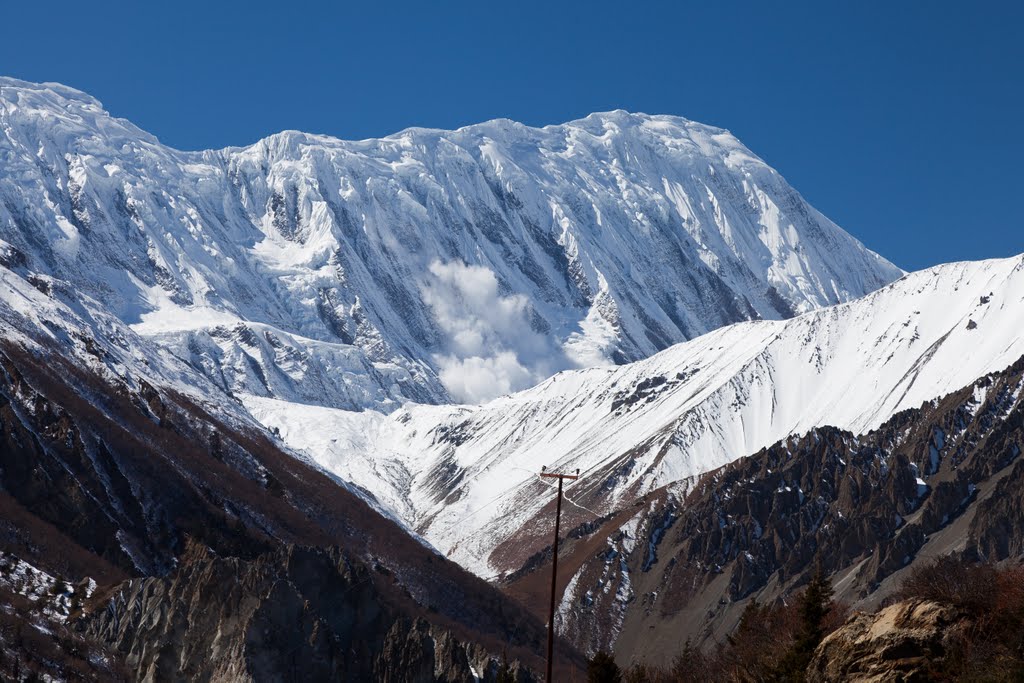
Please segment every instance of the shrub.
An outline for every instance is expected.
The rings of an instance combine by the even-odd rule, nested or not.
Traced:
[[[931,563],[914,569],[903,583],[896,597],[901,600],[914,599],[929,600],[960,608],[972,613],[981,613],[995,608],[999,591],[999,580],[997,570],[990,565],[970,563],[949,554],[938,558]]]
[[[956,607],[962,612],[967,624],[948,645],[946,656],[935,667],[934,675],[950,679],[968,678],[972,680],[1001,681],[1024,681],[1024,567],[1000,569],[991,565],[972,563],[956,556],[942,556],[929,564],[913,570],[897,594],[898,599],[925,599]]]

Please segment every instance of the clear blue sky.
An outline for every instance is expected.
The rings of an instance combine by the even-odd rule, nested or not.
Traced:
[[[729,129],[780,172],[817,207],[870,246],[908,270],[946,261],[1011,255],[1024,250],[1024,2],[826,2],[705,0],[701,2],[532,2],[304,2],[106,2],[4,2],[0,40],[0,73],[34,81],[58,81],[91,92],[115,115],[128,118],[174,147],[190,149],[246,144],[285,128],[354,138],[385,135],[411,125],[450,128],[499,116],[543,126],[614,108],[679,115]]]

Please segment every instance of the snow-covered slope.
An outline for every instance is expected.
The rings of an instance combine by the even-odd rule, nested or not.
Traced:
[[[372,411],[356,415],[326,408],[298,408],[292,404],[252,397],[243,400],[260,421],[280,429],[285,441],[311,454],[328,469],[363,486],[419,528],[440,549],[483,575],[511,568],[490,556],[493,550],[514,534],[551,499],[535,476],[542,466],[583,471],[584,478],[570,490],[573,498],[590,509],[592,517],[630,503],[640,493],[705,472],[815,426],[832,425],[863,434],[895,413],[944,395],[989,372],[1002,369],[1024,355],[1024,256],[1003,260],[949,264],[913,274],[857,301],[812,312],[787,321],[764,321],[734,324],[627,366],[562,372],[533,388],[477,407],[409,405],[387,416]]]
[[[730,323],[758,318],[777,319],[861,296],[901,276],[899,270],[864,247],[808,205],[783,179],[726,131],[673,117],[612,112],[538,130],[502,119],[453,131],[411,129],[386,138],[352,142],[294,132],[277,134],[246,148],[196,152],[175,151],[124,120],[112,118],[89,96],[65,86],[0,79],[0,234],[11,265],[59,278],[104,304],[111,314],[182,358],[227,391],[337,408],[394,410],[406,398],[422,403],[481,400],[533,385],[562,369],[632,361]]]

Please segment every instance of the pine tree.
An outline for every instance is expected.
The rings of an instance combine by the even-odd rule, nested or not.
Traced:
[[[807,670],[815,650],[824,637],[824,620],[831,609],[833,590],[820,565],[816,567],[815,573],[800,599],[800,612],[801,624],[793,645],[779,663],[776,673],[776,678],[781,681],[801,682],[805,680]]]
[[[687,637],[682,652],[674,659],[670,671],[672,681],[696,681],[709,679],[709,669],[706,655],[702,652],[700,648],[694,645],[691,639]]]
[[[608,653],[603,651],[598,651],[588,664],[587,673],[589,683],[622,683],[622,672],[612,656]]]
[[[727,641],[731,644],[735,645],[737,639],[750,634],[762,623],[762,607],[755,598],[752,598],[745,607],[736,630],[735,636],[731,635],[727,636]]]

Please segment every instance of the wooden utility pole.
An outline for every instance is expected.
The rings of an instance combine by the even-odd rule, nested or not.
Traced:
[[[579,468],[574,474],[556,473],[548,473],[544,466],[540,475],[542,477],[558,479],[558,494],[556,506],[556,517],[553,550],[550,605],[548,629],[546,683],[553,683],[552,672],[553,668],[554,624],[557,572],[559,534],[560,528],[560,514],[564,479],[575,480],[579,478]]]

